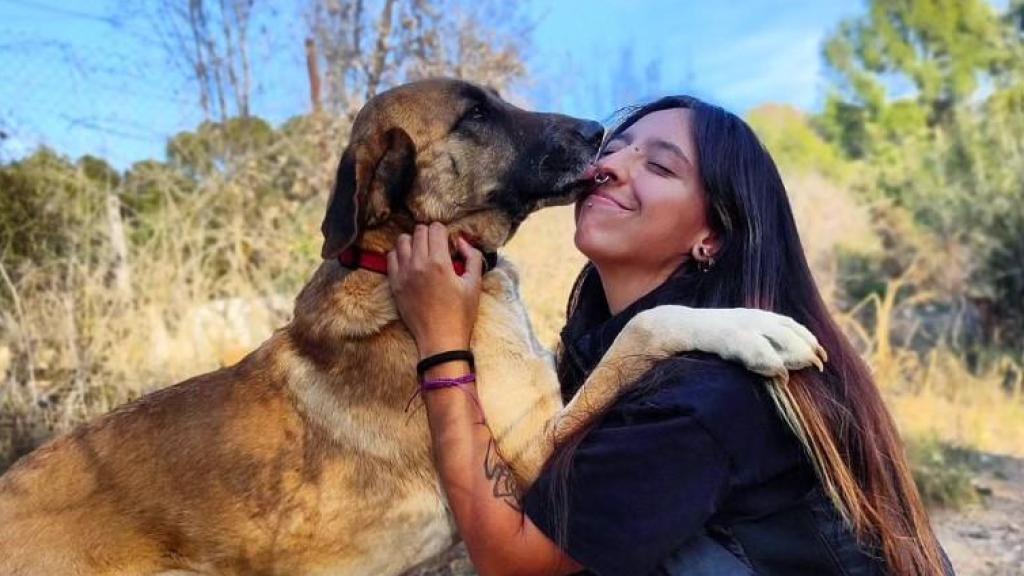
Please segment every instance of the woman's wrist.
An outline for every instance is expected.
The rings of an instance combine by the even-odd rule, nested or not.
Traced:
[[[472,373],[469,363],[465,361],[461,360],[443,363],[430,368],[424,372],[423,379],[428,380],[452,378],[458,378]]]
[[[417,343],[418,352],[420,360],[446,352],[457,350],[469,350],[469,339],[459,338],[437,338],[435,339],[424,339],[423,344]]]
[[[421,379],[425,376],[425,372],[433,367],[449,363],[460,361],[468,363],[470,371],[475,371],[475,360],[471,351],[463,349],[442,352],[422,359],[416,365],[417,373]]]

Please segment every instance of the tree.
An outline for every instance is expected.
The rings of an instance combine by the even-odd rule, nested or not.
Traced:
[[[861,106],[872,120],[881,120],[888,103],[900,92],[912,87],[914,99],[925,111],[925,119],[931,126],[948,120],[948,116],[969,99],[988,76],[996,74],[1007,65],[1007,47],[1004,26],[988,2],[980,0],[875,0],[870,3],[868,14],[861,18],[844,21],[824,46],[825,58],[833,72],[839,95],[843,100]]]
[[[156,23],[172,61],[179,63],[190,73],[198,92],[199,104],[207,120],[216,118],[223,122],[231,116],[249,117],[252,88],[249,43],[249,34],[255,0],[161,0],[157,10]]]
[[[206,178],[218,172],[222,173],[231,169],[234,163],[240,159],[261,155],[272,145],[276,138],[273,128],[263,119],[253,116],[232,118],[222,122],[205,121],[194,131],[184,131],[171,138],[167,145],[168,162],[196,181]]]
[[[837,183],[844,183],[849,180],[852,167],[848,161],[841,157],[841,153],[834,144],[825,140],[815,129],[810,119],[797,109],[787,106],[768,104],[752,109],[747,115],[747,119],[783,171],[809,172],[814,171]]]
[[[818,123],[828,140],[836,144],[847,158],[858,160],[865,169],[863,192],[911,215],[913,225],[934,236],[947,251],[967,252],[961,271],[963,281],[949,282],[944,294],[945,300],[973,301],[978,308],[996,312],[984,337],[998,346],[1024,350],[1024,251],[1020,230],[1024,229],[1024,152],[1024,7],[1020,0],[1014,0],[1002,15],[982,0],[872,0],[865,16],[843,22],[824,46],[833,87]],[[930,249],[924,243],[920,247],[922,254]]]
[[[116,177],[116,172],[101,160],[90,158],[77,165],[49,149],[42,148],[25,158],[0,167],[0,262],[16,282],[22,270],[35,266],[51,266],[70,259],[103,266],[110,260],[103,247],[104,234],[100,224],[106,209],[104,192],[93,178]]]
[[[491,3],[472,4],[455,0],[309,0],[307,22],[324,63],[326,100],[331,110],[352,118],[365,101],[384,89],[401,83],[434,76],[451,76],[481,83],[502,90],[525,75],[514,4],[502,5]]]

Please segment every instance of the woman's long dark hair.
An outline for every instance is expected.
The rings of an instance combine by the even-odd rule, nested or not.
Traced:
[[[692,263],[685,264],[669,279],[692,307],[753,307],[790,316],[813,331],[830,357],[822,374],[808,369],[793,374],[787,382],[773,382],[768,388],[781,414],[802,443],[827,495],[862,543],[881,549],[889,569],[896,574],[931,575],[945,572],[943,558],[907,464],[899,435],[868,369],[830,315],[814,281],[803,250],[782,179],[770,155],[744,120],[718,107],[687,96],[669,96],[633,110],[612,132],[617,135],[648,113],[668,109],[690,109],[701,178],[708,205],[708,222],[720,240],[712,270],[699,272]],[[588,264],[578,278],[568,305],[565,337],[583,322],[604,296],[593,266]],[[582,433],[559,447],[550,463],[563,477]],[[572,382],[573,368],[567,354],[559,353],[558,370],[563,386]]]

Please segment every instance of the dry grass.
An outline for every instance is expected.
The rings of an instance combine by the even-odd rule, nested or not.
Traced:
[[[1020,374],[1019,368],[1013,368],[1005,364],[996,366],[980,374],[973,374],[965,368],[963,360],[946,351],[936,350],[927,355],[920,367],[919,380],[896,383],[900,389],[890,390],[892,383],[886,383],[887,400],[905,436],[911,438],[932,438],[950,445],[1001,455],[1024,457],[1024,400],[1019,381],[1013,383],[1012,374]]]

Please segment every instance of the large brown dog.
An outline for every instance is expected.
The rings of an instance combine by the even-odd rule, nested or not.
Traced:
[[[294,320],[238,364],[150,394],[44,446],[18,463],[0,481],[0,575],[142,574],[397,574],[448,548],[456,537],[431,460],[429,434],[422,410],[409,414],[404,408],[416,389],[416,346],[398,318],[384,275],[342,267],[334,257],[348,245],[383,251],[416,222],[443,221],[487,250],[503,244],[529,212],[545,204],[569,201],[582,187],[580,179],[601,138],[599,126],[561,116],[524,112],[487,91],[459,81],[435,80],[404,86],[378,96],[361,111],[341,163],[324,224],[324,261],[296,300]],[[667,353],[699,348],[736,358],[772,376],[815,361],[814,340],[785,318],[751,311],[694,311],[673,307],[643,314],[623,332],[602,366],[563,413],[550,355],[536,344],[517,292],[515,272],[504,262],[486,274],[474,344],[480,378],[480,398],[500,450],[523,486],[530,484],[558,436],[584,420],[589,410],[609,403],[632,375]],[[778,353],[762,336],[782,345]]]

